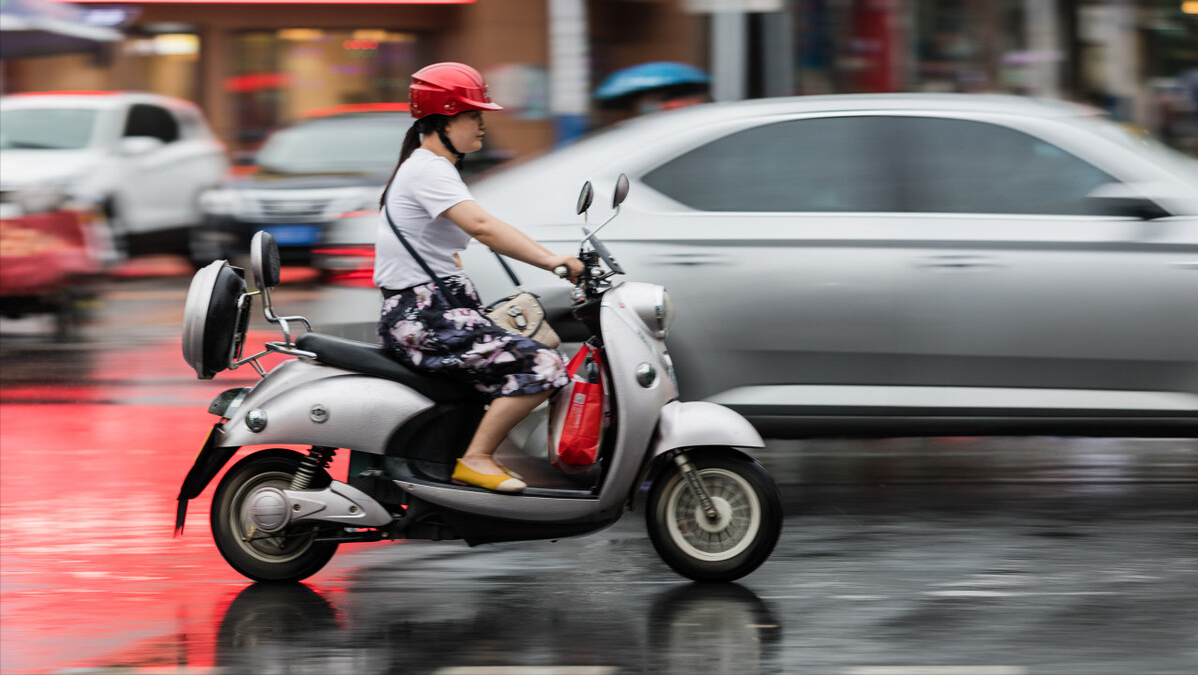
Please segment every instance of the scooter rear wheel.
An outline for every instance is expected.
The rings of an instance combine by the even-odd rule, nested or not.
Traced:
[[[761,565],[770,556],[779,536],[783,517],[780,494],[771,476],[758,462],[729,448],[724,451],[712,450],[690,453],[690,459],[711,497],[719,516],[713,521],[706,517],[680,471],[671,465],[653,482],[646,510],[647,529],[654,547],[663,560],[679,573],[693,580],[707,582],[727,582],[745,576]]]
[[[335,543],[315,542],[316,533],[309,526],[306,531],[284,530],[275,537],[253,532],[249,511],[249,497],[261,487],[272,486],[281,489],[289,489],[291,481],[303,457],[299,453],[281,449],[269,449],[248,456],[229,469],[217,489],[213,500],[210,518],[213,536],[217,547],[230,566],[243,575],[256,581],[290,582],[304,579],[316,573],[331,559],[338,547]],[[330,484],[331,476],[320,470],[313,478],[311,488],[322,488]]]

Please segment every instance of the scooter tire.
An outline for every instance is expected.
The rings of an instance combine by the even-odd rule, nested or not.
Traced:
[[[662,471],[653,482],[646,508],[646,523],[649,536],[660,557],[679,574],[698,582],[728,582],[741,578],[758,568],[772,553],[780,534],[783,517],[780,492],[769,473],[755,460],[731,448],[723,450],[705,450],[688,453],[691,461],[714,501],[720,516],[714,524],[706,520],[679,469],[671,464]]]
[[[315,532],[299,533],[283,531],[279,537],[255,537],[253,541],[245,541],[245,536],[251,532],[246,500],[255,490],[266,485],[287,489],[303,458],[299,453],[282,449],[268,449],[247,456],[228,470],[215,492],[210,515],[211,529],[218,550],[233,569],[252,580],[267,582],[291,582],[303,580],[322,569],[338,549],[337,543],[315,542]],[[332,482],[326,471],[318,471],[313,477],[311,488],[324,488]]]

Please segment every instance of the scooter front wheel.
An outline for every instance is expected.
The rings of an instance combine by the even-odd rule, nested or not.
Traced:
[[[250,498],[259,488],[271,486],[281,489],[289,489],[291,481],[303,458],[299,453],[281,449],[269,449],[248,456],[229,469],[216,490],[210,516],[212,533],[217,547],[230,566],[243,575],[256,581],[290,582],[304,579],[316,573],[331,559],[338,547],[337,543],[315,542],[316,532],[309,526],[306,530],[288,529],[273,535],[255,531],[250,516]],[[310,487],[321,488],[330,484],[331,478],[325,471],[318,471]]]
[[[711,582],[727,582],[745,576],[761,565],[770,555],[780,534],[783,515],[779,491],[771,476],[758,462],[733,450],[707,451],[690,453],[690,460],[710,496],[717,513],[715,520],[707,517],[679,469],[671,465],[653,482],[646,510],[646,522],[651,541],[661,558],[680,574],[696,581]]]

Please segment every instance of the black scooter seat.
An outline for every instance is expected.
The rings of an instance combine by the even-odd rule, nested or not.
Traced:
[[[316,361],[323,364],[398,382],[412,388],[435,402],[452,403],[478,398],[480,394],[470,385],[440,376],[432,376],[416,372],[391,357],[385,348],[380,345],[315,333],[305,333],[296,340],[296,347],[316,354]]]

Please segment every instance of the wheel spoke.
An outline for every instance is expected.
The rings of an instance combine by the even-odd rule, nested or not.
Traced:
[[[760,509],[750,485],[733,472],[722,469],[701,469],[699,474],[717,507],[718,519],[713,522],[700,513],[697,501],[686,484],[680,480],[672,486],[668,499],[668,529],[676,544],[693,556],[701,559],[715,561],[727,559],[737,555],[750,544],[759,527]]]

